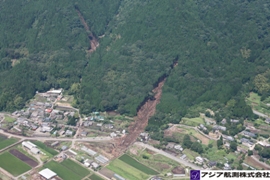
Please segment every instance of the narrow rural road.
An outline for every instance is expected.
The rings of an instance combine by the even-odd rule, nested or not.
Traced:
[[[51,141],[72,141],[85,142],[89,141],[87,142],[95,142],[104,141],[108,141],[112,140],[112,138],[108,136],[100,137],[94,137],[78,138],[77,139],[71,138],[61,138],[45,137],[27,137],[16,135],[9,133],[5,132],[2,130],[0,130],[0,133],[6,135],[4,136],[9,136],[17,138],[19,138],[27,140],[34,140]]]
[[[178,127],[176,126],[180,127],[184,127],[193,129],[204,136],[209,139],[215,140],[219,140],[221,136],[217,137],[219,138],[214,138],[209,136],[205,134],[196,127],[184,125],[182,124],[176,124],[171,127],[175,126]]]
[[[153,151],[162,155],[166,156],[166,157],[171,159],[177,162],[186,166],[188,166],[195,170],[197,170],[202,169],[202,168],[192,163],[188,162],[184,160],[174,156],[168,153],[158,149],[154,147],[147,144],[145,144],[141,142],[136,142],[135,144],[143,147]]]
[[[259,164],[261,164],[261,166],[265,167],[264,170],[270,170],[270,166],[267,164],[258,160],[255,156],[252,155],[251,158],[257,162]]]
[[[255,110],[253,110],[253,113],[261,117],[265,118],[269,118],[269,116],[267,116],[267,115]]]

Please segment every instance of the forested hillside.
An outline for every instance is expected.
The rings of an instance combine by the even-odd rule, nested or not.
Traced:
[[[107,1],[97,0],[63,1],[22,0],[6,1],[1,0],[0,5],[0,70],[0,110],[13,110],[21,107],[26,100],[32,97],[36,90],[43,91],[53,87],[62,87],[77,98],[74,103],[85,115],[95,110],[116,110],[120,113],[130,115],[136,115],[137,108],[146,97],[153,97],[151,91],[161,77],[167,77],[163,90],[161,102],[158,106],[158,112],[150,121],[149,129],[155,129],[170,122],[178,122],[182,116],[198,116],[198,107],[210,108],[221,113],[216,117],[252,117],[252,111],[246,104],[244,100],[246,93],[252,90],[259,92],[265,96],[269,95],[270,88],[262,88],[261,84],[269,81],[268,71],[270,56],[270,38],[269,34],[270,20],[270,2],[266,0],[257,1],[247,0],[167,0],[113,0]],[[89,47],[89,37],[76,11],[76,7],[79,9],[91,31],[98,39],[100,45],[93,54],[86,53]],[[178,65],[172,70],[171,65],[177,61]],[[254,87],[254,77],[257,83]]]

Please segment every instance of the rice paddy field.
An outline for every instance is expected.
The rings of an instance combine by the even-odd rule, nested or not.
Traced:
[[[0,167],[7,171],[11,174],[15,176],[17,176],[21,174],[30,170],[31,170],[31,167],[27,164],[11,154],[12,153],[6,152],[0,155]]]

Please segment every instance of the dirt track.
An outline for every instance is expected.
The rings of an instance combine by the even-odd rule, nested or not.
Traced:
[[[155,93],[155,97],[154,100],[148,100],[138,111],[134,121],[129,127],[128,130],[129,134],[128,134],[117,142],[113,154],[116,158],[117,157],[129,147],[129,146],[135,142],[138,137],[144,130],[148,123],[149,118],[154,115],[156,109],[156,105],[160,102],[160,100],[162,93],[162,88],[164,84],[166,79],[163,79],[153,91]]]
[[[94,52],[99,45],[98,39],[96,38],[90,30],[90,29],[81,13],[79,9],[77,7],[76,10],[81,21],[84,26],[84,27],[88,34],[89,42],[90,40],[90,46],[89,53],[90,53]]]
[[[39,164],[37,162],[25,155],[19,151],[15,149],[11,149],[9,152],[13,155],[15,156],[19,159],[23,161],[32,167],[35,167]]]

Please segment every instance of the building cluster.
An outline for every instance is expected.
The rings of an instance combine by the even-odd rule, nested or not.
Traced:
[[[42,97],[47,99],[45,100],[39,101],[40,97],[30,102],[29,106],[25,109],[24,110],[16,111],[12,113],[12,117],[16,118],[13,128],[18,131],[21,131],[22,127],[25,127],[30,130],[35,131],[37,130],[44,133],[51,132],[55,126],[52,122],[62,120],[68,119],[68,115],[69,116],[73,117],[75,113],[75,110],[68,107],[64,108],[65,107],[60,107],[60,110],[58,105],[54,105],[57,100],[61,100],[63,97],[62,93],[62,89],[58,89],[60,90],[54,90],[48,91],[45,93],[38,93],[37,91],[37,96]],[[69,133],[68,131],[67,134]]]
[[[39,154],[40,152],[40,151],[35,144],[34,144],[29,141],[23,141],[22,144],[22,146],[28,150],[32,153],[35,154]]]
[[[87,154],[91,157],[92,157],[91,161],[90,159],[86,159],[84,160],[84,164],[86,167],[90,167],[95,170],[101,166],[102,165],[104,165],[108,163],[109,161],[109,159],[105,157],[104,156],[99,154],[95,151],[84,146],[83,147],[82,145],[81,150]]]

